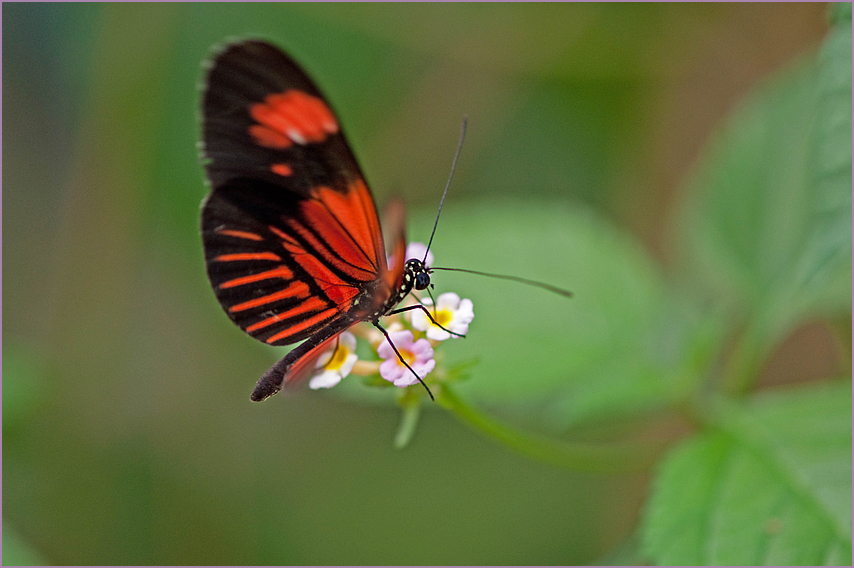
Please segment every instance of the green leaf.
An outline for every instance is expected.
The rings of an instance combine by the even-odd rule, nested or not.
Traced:
[[[850,25],[852,17],[852,2],[837,2],[830,5],[830,22],[834,25],[846,20]]]
[[[459,267],[520,276],[567,288],[575,294],[569,299],[516,283],[466,274],[436,272],[433,279],[437,292],[454,291],[473,300],[476,315],[465,340],[451,340],[438,347],[454,361],[477,357],[480,363],[472,368],[471,379],[458,388],[467,398],[483,404],[494,405],[560,430],[580,420],[630,412],[659,405],[680,396],[697,374],[685,370],[690,357],[705,349],[710,323],[690,318],[684,304],[666,289],[658,268],[640,244],[583,206],[558,201],[526,200],[492,200],[456,204],[444,210],[434,248],[437,266]],[[432,215],[417,216],[410,235],[428,235]]]
[[[851,232],[852,210],[851,192],[852,170],[852,132],[851,111],[852,89],[852,46],[851,3],[842,6],[836,5],[833,10],[835,24],[829,33],[818,56],[816,85],[818,106],[810,166],[811,180],[816,192],[813,232],[808,241],[804,258],[810,260],[802,264],[802,273],[798,275],[804,291],[816,297],[808,299],[820,304],[822,290],[836,283],[839,288],[839,296],[845,295],[850,305],[851,269]]]
[[[769,351],[798,324],[811,317],[834,316],[851,310],[851,22],[839,16],[820,53],[779,74],[754,91],[714,137],[690,184],[678,216],[676,241],[680,246],[689,288],[708,296],[713,313],[727,314],[733,325],[744,326],[725,374],[726,386],[736,392],[750,386]]]
[[[814,228],[817,194],[813,187],[809,161],[811,132],[816,120],[815,72],[801,69],[796,75],[791,73],[754,93],[730,118],[724,128],[712,141],[686,195],[676,242],[684,243],[685,259],[692,271],[692,282],[720,301],[726,298],[742,311],[780,310],[785,291],[799,285],[792,278],[798,258]]]
[[[720,402],[710,413],[715,426],[710,432],[700,433],[673,450],[660,467],[642,524],[644,552],[659,565],[750,565],[851,564],[851,385],[849,379],[832,383],[766,393],[747,403]]]

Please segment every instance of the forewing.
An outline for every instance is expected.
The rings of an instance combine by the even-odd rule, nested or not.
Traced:
[[[203,101],[203,151],[212,191],[202,210],[202,229],[208,274],[218,299],[232,320],[250,335],[271,345],[289,344],[305,338],[340,319],[352,309],[356,298],[370,290],[358,312],[366,314],[384,301],[375,284],[387,281],[387,265],[375,204],[330,107],[305,73],[281,51],[266,42],[248,41],[227,46],[211,61]]]

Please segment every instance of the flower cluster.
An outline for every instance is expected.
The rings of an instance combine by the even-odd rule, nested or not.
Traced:
[[[388,339],[377,330],[361,331],[357,326],[351,331],[343,332],[333,346],[321,355],[316,362],[316,371],[309,384],[312,389],[333,387],[350,374],[371,375],[378,373],[380,377],[398,387],[403,388],[418,383],[413,371],[423,378],[435,369],[434,348],[447,339],[465,335],[474,316],[472,302],[468,299],[462,299],[456,294],[451,292],[439,295],[434,306],[431,297],[419,299],[410,294],[409,306],[420,304],[424,308],[414,308],[394,316],[388,327]],[[426,258],[426,266],[432,265],[433,256],[423,243],[412,243],[407,247],[406,258]],[[371,344],[371,350],[379,359],[361,361],[356,353],[356,334],[365,337]],[[412,372],[403,362],[411,366]]]

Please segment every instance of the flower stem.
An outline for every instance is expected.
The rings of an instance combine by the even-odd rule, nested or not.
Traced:
[[[461,420],[501,442],[527,455],[571,470],[593,472],[621,472],[646,469],[654,463],[669,442],[665,441],[608,444],[580,443],[553,439],[525,432],[503,424],[466,403],[457,396],[446,383],[439,391],[436,400],[444,408],[452,412]]]
[[[404,449],[410,442],[415,433],[416,427],[420,416],[421,404],[404,404],[402,411],[401,422],[394,440],[394,447],[397,449]]]

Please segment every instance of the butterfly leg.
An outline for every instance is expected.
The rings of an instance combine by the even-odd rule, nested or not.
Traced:
[[[427,307],[419,303],[414,305],[396,309],[389,312],[385,315],[391,315],[413,310],[416,309],[421,309],[425,313],[432,323],[441,329],[457,337],[465,338],[466,336],[463,334],[456,333],[445,328],[434,319]]]
[[[420,377],[403,358],[389,336],[388,332],[376,321],[370,322],[383,334],[388,342],[403,365],[407,367],[427,391],[431,399],[435,401],[431,391]]]

